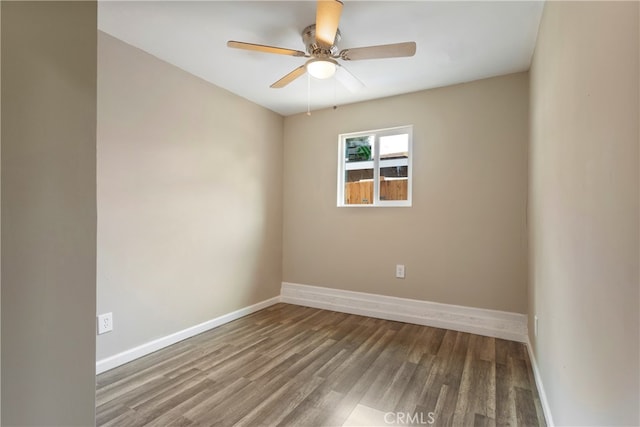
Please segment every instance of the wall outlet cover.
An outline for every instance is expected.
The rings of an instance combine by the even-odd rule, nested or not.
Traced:
[[[98,321],[98,325],[97,330],[98,335],[103,334],[109,332],[113,330],[113,316],[111,312],[103,314],[97,316]]]

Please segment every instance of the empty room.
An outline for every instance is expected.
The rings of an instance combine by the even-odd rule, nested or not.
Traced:
[[[0,187],[1,191],[0,422],[1,426],[555,426],[640,426],[640,3],[633,1],[152,1],[0,2]]]

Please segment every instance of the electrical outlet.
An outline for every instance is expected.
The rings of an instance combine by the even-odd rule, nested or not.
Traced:
[[[406,266],[398,264],[400,265],[396,265],[396,278],[399,278],[404,279],[405,277],[405,267]]]
[[[537,315],[534,315],[534,334],[537,338],[538,334],[538,326],[539,320]]]
[[[113,316],[111,312],[103,314],[97,316],[98,322],[98,335],[103,334],[109,332],[113,330]]]

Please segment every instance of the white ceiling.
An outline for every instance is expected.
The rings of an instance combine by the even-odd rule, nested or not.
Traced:
[[[543,7],[543,1],[471,1],[365,1],[345,0],[340,26],[342,37],[339,49],[416,40],[417,50],[415,57],[359,61],[340,61],[367,86],[354,94],[333,79],[323,80],[310,79],[312,110],[475,80],[529,69]],[[315,1],[106,1],[99,1],[98,23],[99,29],[210,82],[283,115],[307,111],[307,90],[308,80],[305,75],[283,89],[271,89],[269,85],[305,62],[305,58],[274,55],[227,48],[227,39],[305,50],[300,34],[305,27],[315,22]]]

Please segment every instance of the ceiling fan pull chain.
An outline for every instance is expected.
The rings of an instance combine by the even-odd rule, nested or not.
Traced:
[[[311,78],[309,74],[307,72],[307,112],[307,116],[309,116],[311,115],[310,106],[310,96],[311,82]]]

